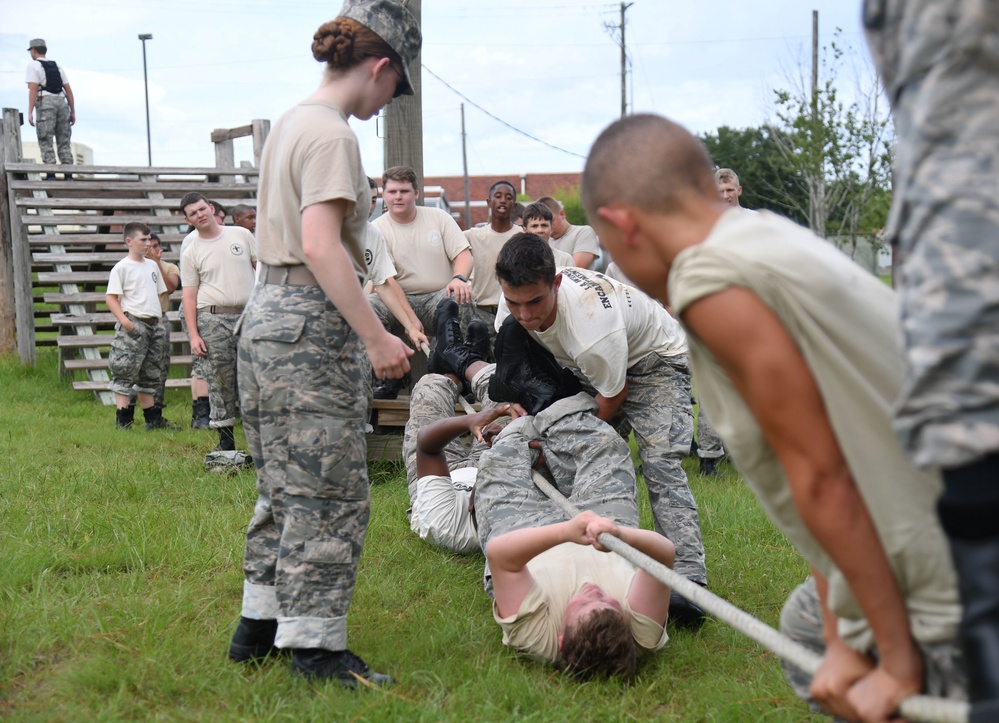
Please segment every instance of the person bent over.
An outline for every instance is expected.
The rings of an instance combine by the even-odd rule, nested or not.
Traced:
[[[644,290],[670,305],[688,332],[691,363],[698,392],[732,459],[775,522],[810,563],[813,577],[789,597],[781,618],[784,632],[824,656],[813,679],[788,666],[785,674],[799,696],[849,721],[893,721],[901,699],[919,692],[962,699],[967,687],[956,637],[961,611],[954,568],[935,507],[943,486],[938,472],[917,469],[906,457],[892,427],[892,409],[904,383],[903,363],[895,345],[894,292],[809,231],[768,212],[749,214],[722,204],[712,177],[712,162],[700,141],[673,121],[643,113],[614,123],[597,138],[585,166],[581,198],[602,240],[624,272]]]

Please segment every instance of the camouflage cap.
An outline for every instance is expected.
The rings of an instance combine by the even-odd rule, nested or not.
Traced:
[[[35,38],[37,39],[32,39],[29,43],[29,48],[26,50],[30,50],[38,48],[47,48],[45,40],[40,38]]]
[[[413,63],[420,51],[422,43],[422,36],[419,25],[412,13],[398,0],[347,0],[338,16],[354,19],[368,28],[384,40],[400,57],[403,63],[404,81],[396,91],[395,96],[414,94],[409,66]]]

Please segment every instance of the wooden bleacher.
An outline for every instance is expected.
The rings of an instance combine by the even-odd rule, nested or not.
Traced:
[[[124,224],[135,221],[146,223],[159,233],[164,246],[164,259],[176,263],[187,228],[177,204],[185,193],[196,190],[228,207],[237,203],[256,205],[257,168],[169,168],[74,166],[72,179],[43,180],[39,165],[10,163],[6,165],[7,183],[10,195],[12,232],[26,240],[30,251],[34,296],[53,309],[36,311],[36,342],[58,346],[60,374],[70,380],[74,389],[95,393],[104,404],[113,404],[113,396],[108,390],[107,351],[113,334],[114,318],[103,301],[110,268],[127,253],[120,232]],[[184,376],[170,379],[169,386],[189,386],[190,353],[185,332],[181,331],[178,310],[180,292],[171,296],[172,366],[181,368]]]
[[[113,404],[107,356],[113,334],[114,318],[105,304],[105,291],[111,267],[127,253],[121,234],[123,225],[134,220],[150,225],[161,237],[165,260],[177,263],[181,244],[188,231],[178,203],[185,193],[195,190],[227,207],[240,203],[257,206],[258,167],[233,167],[232,139],[252,134],[257,164],[270,123],[261,120],[237,129],[216,129],[212,134],[218,166],[201,168],[165,167],[72,166],[72,178],[65,177],[62,167],[20,162],[19,114],[4,108],[0,136],[0,234],[13,258],[0,259],[13,273],[13,290],[4,287],[4,304],[9,293],[16,308],[17,351],[23,363],[33,364],[35,346],[57,346],[60,374],[78,391],[94,394],[103,404]],[[394,401],[375,400],[371,422],[375,431],[368,435],[369,459],[401,459],[401,429],[408,419],[409,397],[403,396]],[[188,387],[192,359],[186,333],[181,329],[178,310],[182,293],[178,290],[171,295],[171,374],[167,387]],[[415,359],[414,379],[425,369],[425,363]],[[43,181],[45,174],[55,171],[56,179]]]

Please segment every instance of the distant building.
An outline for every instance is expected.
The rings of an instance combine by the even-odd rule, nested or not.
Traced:
[[[472,225],[489,221],[486,200],[490,186],[498,180],[507,180],[513,183],[519,197],[523,196],[533,200],[548,195],[555,195],[558,191],[576,189],[581,181],[581,173],[500,174],[469,177],[470,204]],[[465,211],[464,180],[462,176],[426,176],[424,180],[428,197],[430,187],[440,187],[449,202],[451,213],[461,228],[465,229]]]
[[[88,146],[84,144],[75,142],[71,142],[71,149],[75,165],[93,165],[93,150]],[[41,163],[42,159],[39,144],[36,142],[31,142],[22,140],[22,150],[23,162],[28,163]]]

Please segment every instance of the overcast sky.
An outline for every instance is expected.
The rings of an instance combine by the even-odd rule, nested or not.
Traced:
[[[0,106],[27,110],[27,88],[24,77],[29,39],[42,36],[48,43],[48,57],[66,68],[77,101],[74,140],[90,146],[99,165],[145,165],[147,157],[140,32],[154,34],[147,43],[153,163],[162,166],[203,166],[215,164],[210,130],[245,125],[257,117],[273,120],[319,85],[322,67],[310,57],[311,36],[319,25],[335,16],[341,3],[309,0],[48,0],[44,2],[0,1]],[[469,172],[474,175],[578,171],[598,131],[620,115],[620,51],[616,32],[604,27],[620,23],[620,4],[566,0],[513,0],[503,3],[474,0],[422,0],[425,171],[428,176],[462,174],[460,104],[465,103]],[[789,86],[788,73],[809,72],[812,9],[820,10],[820,44],[829,46],[837,28],[851,64],[841,72],[843,84],[852,87],[854,75],[870,73],[860,22],[860,0],[725,0],[636,0],[627,12],[626,40],[632,71],[628,80],[629,110],[657,112],[674,118],[696,132],[758,125],[771,115],[772,88]],[[370,176],[382,171],[381,121],[351,121],[361,141],[363,162]],[[250,141],[236,140],[236,161],[253,159]],[[474,104],[546,144],[528,138],[477,109]],[[21,134],[34,141],[34,129],[26,125]]]

